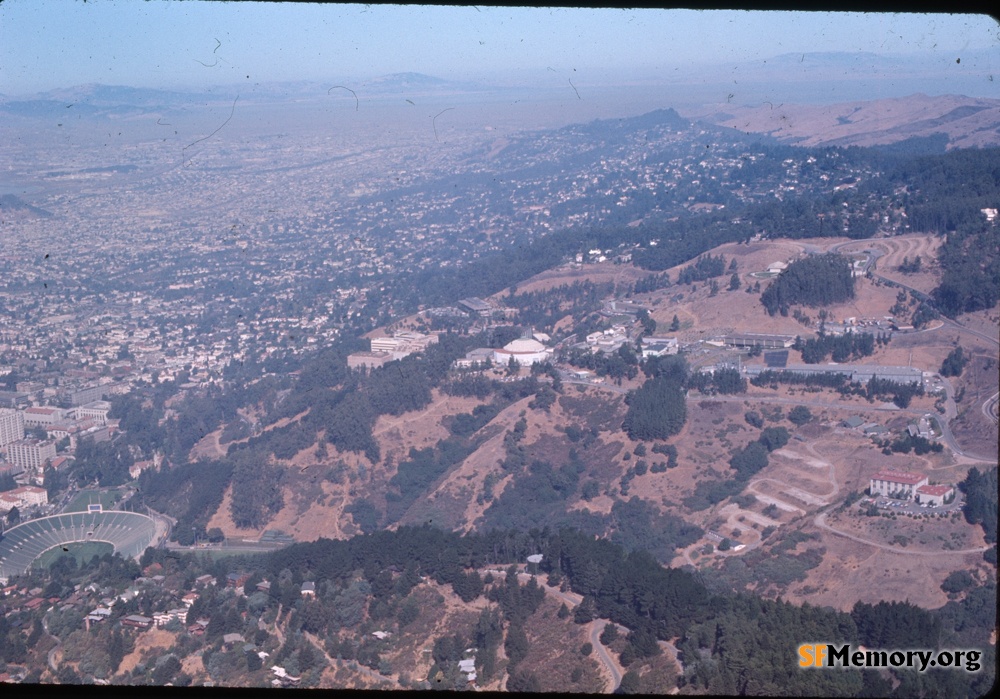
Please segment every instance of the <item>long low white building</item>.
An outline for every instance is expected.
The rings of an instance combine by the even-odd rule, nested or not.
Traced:
[[[854,382],[865,384],[873,377],[898,383],[920,383],[923,378],[923,373],[919,368],[903,366],[865,364],[790,364],[782,368],[772,368],[757,365],[745,366],[745,371],[748,376],[754,377],[759,375],[765,371],[786,372],[802,375],[835,374],[845,374]]]

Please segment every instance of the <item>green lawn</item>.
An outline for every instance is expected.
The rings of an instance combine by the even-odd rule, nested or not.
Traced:
[[[88,490],[84,490],[79,492],[73,500],[68,505],[64,512],[86,512],[89,504],[102,504],[105,510],[110,510],[113,506],[120,498],[120,492],[116,490],[104,491]]]
[[[101,556],[106,553],[113,553],[114,548],[110,543],[102,542],[77,542],[66,544],[62,547],[57,547],[44,553],[34,561],[33,568],[48,568],[62,556],[72,556],[76,559],[78,567],[89,560],[95,555]]]

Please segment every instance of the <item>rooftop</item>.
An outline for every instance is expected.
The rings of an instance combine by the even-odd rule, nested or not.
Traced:
[[[926,476],[900,471],[883,471],[873,475],[872,480],[878,480],[904,484],[915,485],[926,479]]]
[[[917,488],[917,493],[935,496],[945,496],[953,490],[952,486],[944,485],[924,485]]]

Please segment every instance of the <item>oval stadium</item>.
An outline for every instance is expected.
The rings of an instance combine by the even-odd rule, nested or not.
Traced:
[[[151,543],[155,537],[156,529],[154,520],[146,515],[125,511],[107,511],[103,512],[78,512],[48,516],[23,523],[9,529],[0,538],[0,582],[28,571],[35,560],[49,550],[72,543],[87,542],[101,542],[111,544],[116,552],[127,558],[139,556]]]

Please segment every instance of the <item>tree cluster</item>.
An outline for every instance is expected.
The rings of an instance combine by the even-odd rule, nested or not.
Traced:
[[[786,315],[792,305],[822,306],[844,302],[854,298],[854,283],[850,260],[840,255],[829,253],[810,256],[793,262],[767,287],[761,296],[761,301],[770,316],[778,312]]]
[[[945,359],[942,364],[940,370],[941,376],[948,377],[957,377],[961,375],[968,361],[961,346],[952,350]]]
[[[875,352],[876,336],[869,333],[846,333],[839,335],[828,335],[821,333],[815,338],[811,338],[804,341],[797,337],[793,349],[801,351],[803,362],[813,364],[824,362],[832,354],[833,362],[842,363],[870,356]]]
[[[682,380],[679,384],[674,377],[667,375],[659,375],[649,379],[638,389],[628,394],[626,401],[628,408],[623,424],[623,428],[632,440],[643,440],[666,439],[678,433],[686,422],[686,406]]]
[[[693,372],[687,382],[687,388],[697,390],[706,395],[723,394],[735,394],[746,393],[747,387],[747,379],[735,368],[721,368],[711,372]]]
[[[998,481],[997,477],[998,469],[996,467],[981,472],[978,468],[970,469],[965,479],[959,483],[959,489],[965,494],[965,502],[963,506],[963,512],[967,521],[972,524],[980,524],[983,529],[985,541],[996,544],[998,523]]]
[[[705,255],[698,258],[695,263],[686,267],[679,272],[677,284],[685,284],[698,282],[721,276],[725,273],[726,267],[724,256]]]

